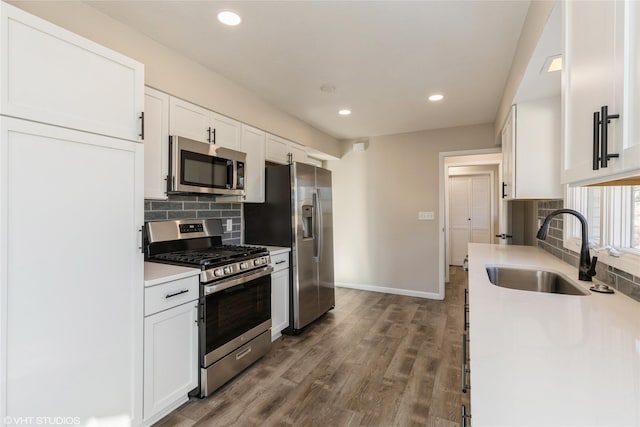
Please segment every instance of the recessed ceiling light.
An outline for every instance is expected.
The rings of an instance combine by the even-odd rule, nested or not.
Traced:
[[[320,91],[324,93],[330,94],[336,91],[336,86],[329,84],[324,84],[320,86]]]
[[[558,54],[560,55],[555,55],[547,57],[543,66],[541,72],[551,72],[560,71],[562,68],[562,55]]]
[[[347,109],[340,109],[338,113],[339,115],[346,116],[351,114],[351,110]]]
[[[438,101],[442,100],[445,97],[441,94],[435,94],[428,97],[429,101],[435,102]]]
[[[218,13],[217,17],[220,22],[226,25],[231,26],[236,26],[241,23],[242,19],[238,14],[232,11],[226,10]]]

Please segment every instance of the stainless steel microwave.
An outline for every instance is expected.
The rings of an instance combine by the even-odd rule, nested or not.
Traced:
[[[167,179],[167,193],[193,193],[223,195],[245,195],[245,164],[246,154],[241,152],[216,145],[192,140],[177,136],[171,136],[169,143],[169,167]]]

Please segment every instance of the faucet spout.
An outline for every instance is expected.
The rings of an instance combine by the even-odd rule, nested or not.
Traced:
[[[593,257],[593,261],[590,256],[588,242],[588,226],[586,218],[580,213],[571,209],[559,209],[550,213],[545,219],[537,234],[537,238],[540,240],[546,240],[550,223],[553,218],[554,217],[560,214],[571,214],[578,218],[581,224],[581,245],[579,267],[579,280],[586,281],[592,281],[592,278],[596,273],[595,267],[597,262],[597,257]]]

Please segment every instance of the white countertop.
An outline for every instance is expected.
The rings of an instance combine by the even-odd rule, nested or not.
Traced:
[[[550,294],[501,288],[490,283],[485,268],[487,264],[529,267],[540,267],[562,273],[588,289],[588,282],[578,282],[576,269],[536,247],[477,244],[469,244],[470,359],[471,409],[473,427],[498,426],[640,426],[640,304],[617,291],[614,295],[592,293],[587,296]]]
[[[290,252],[292,248],[287,247],[269,246],[265,246],[270,253],[270,255],[277,255],[283,253]]]
[[[197,275],[201,272],[199,269],[192,268],[152,262],[144,262],[144,286],[147,287],[156,285],[170,281]]]

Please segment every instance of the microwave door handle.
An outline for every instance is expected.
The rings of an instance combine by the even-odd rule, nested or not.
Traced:
[[[234,171],[234,161],[228,159],[227,164],[227,178],[226,189],[230,189],[234,188],[234,178],[235,180]]]

